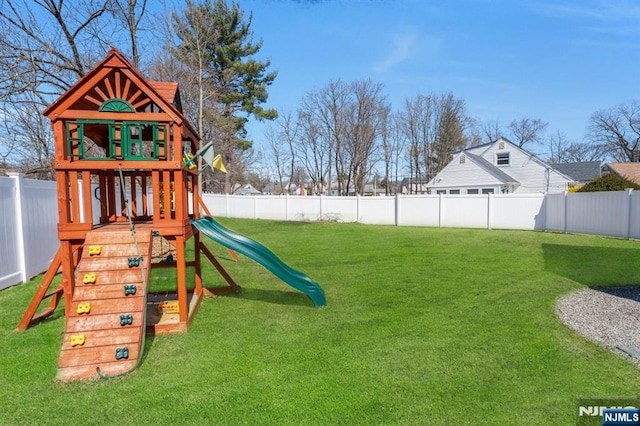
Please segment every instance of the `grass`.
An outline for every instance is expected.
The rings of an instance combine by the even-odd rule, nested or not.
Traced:
[[[587,341],[559,323],[554,314],[554,303],[564,294],[584,286],[620,286],[640,283],[640,243],[601,237],[515,231],[421,228],[235,220],[225,219],[223,224],[266,244],[285,261],[323,285],[329,306],[315,310],[309,300],[245,257],[233,264],[223,248],[209,243],[244,290],[240,295],[206,299],[187,334],[147,337],[145,358],[137,371],[125,377],[107,381],[62,384],[54,381],[64,321],[60,308],[52,319],[19,334],[13,331],[40,280],[0,291],[0,423],[5,424],[277,424],[489,424],[576,424],[577,397],[637,397],[640,393],[640,375],[629,362]],[[221,281],[211,267],[205,271],[205,282],[214,283]]]

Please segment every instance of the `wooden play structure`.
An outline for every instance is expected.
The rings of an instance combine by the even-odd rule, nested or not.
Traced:
[[[201,209],[208,213],[200,198],[194,156],[199,155],[199,136],[182,114],[177,83],[147,81],[116,49],[111,49],[103,60],[43,112],[51,120],[55,141],[55,167],[58,192],[59,223],[58,227],[59,249],[17,328],[23,331],[35,322],[51,316],[63,297],[66,325],[59,362],[58,380],[73,380],[121,375],[135,368],[142,356],[145,332],[169,333],[186,331],[203,297],[209,294],[236,292],[240,289],[200,238],[202,232],[229,249],[237,250],[260,263],[286,282],[309,295],[318,307],[325,303],[322,289],[307,277],[283,264],[268,249],[256,242],[226,229],[209,217],[201,217]],[[150,269],[174,267],[176,278],[175,291],[158,294],[149,294]],[[201,261],[203,256],[212,263],[226,282],[226,286],[208,289],[203,285]],[[151,263],[154,241],[175,246],[175,256],[157,263]],[[193,260],[185,258],[185,243],[192,238],[194,246]],[[58,287],[50,288],[59,269],[63,275]],[[191,283],[187,279],[187,268],[193,269]]]

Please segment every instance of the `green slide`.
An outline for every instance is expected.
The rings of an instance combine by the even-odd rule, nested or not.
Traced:
[[[324,292],[320,286],[306,275],[292,268],[279,259],[275,254],[262,244],[245,236],[234,232],[223,226],[211,217],[206,216],[200,219],[192,221],[192,224],[201,232],[216,242],[227,248],[242,254],[262,265],[280,279],[292,287],[306,294],[313,302],[318,307],[326,305],[326,301]]]

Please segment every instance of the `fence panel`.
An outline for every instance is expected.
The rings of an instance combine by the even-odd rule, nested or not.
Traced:
[[[320,204],[321,200],[320,196],[294,196],[288,198],[288,203],[287,220],[298,221],[316,221],[320,219]]]
[[[544,194],[526,194],[520,195],[514,194],[502,195],[491,195],[491,204],[490,227],[500,229],[541,230],[543,230],[545,225]]]
[[[630,220],[629,227],[629,238],[640,239],[640,191],[632,191],[630,198],[630,211],[629,216]]]
[[[359,206],[358,208],[359,222],[364,224],[387,225],[395,225],[395,198],[391,197],[357,197]]]
[[[553,194],[548,194],[545,198],[545,230],[560,232],[565,232],[565,199],[566,195],[563,193],[557,193]]]
[[[441,195],[441,226],[446,227],[486,228],[488,228],[488,208],[489,204],[487,195]]]
[[[321,219],[326,221],[349,222],[358,222],[358,202],[356,197],[344,197],[322,196],[322,204]]]
[[[251,196],[236,196],[230,195],[227,200],[228,204],[227,205],[228,216],[236,218],[247,218],[251,219],[255,218],[255,210],[256,198]]]
[[[52,181],[25,180],[23,196],[23,238],[25,249],[25,259],[26,275],[28,279],[47,269],[57,250],[59,245],[57,230],[58,216],[56,183]]]
[[[435,227],[440,226],[440,211],[439,207],[440,201],[440,197],[436,195],[407,195],[407,196],[397,196],[397,209],[396,213],[398,226],[430,226]]]
[[[256,197],[256,211],[255,216],[257,219],[280,220],[286,220],[287,205],[288,201],[287,197],[275,196],[262,196],[260,197]]]
[[[0,177],[0,260],[0,290],[21,281],[22,271],[21,260],[21,256],[16,243],[20,237],[16,225],[18,221],[16,214],[16,189],[14,179],[5,177]]]
[[[617,191],[613,192],[570,193],[566,195],[566,215],[567,219],[566,228],[567,232],[621,237],[625,238],[628,234],[628,225],[627,218],[629,206],[629,193],[625,191]]]

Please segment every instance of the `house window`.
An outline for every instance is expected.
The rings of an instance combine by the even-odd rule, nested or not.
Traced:
[[[496,164],[499,166],[508,166],[510,163],[510,157],[509,152],[504,152],[506,153],[500,153],[496,154]]]
[[[494,193],[494,189],[492,188],[483,188],[482,190],[482,194],[492,194]]]
[[[460,194],[460,190],[458,189],[451,189],[450,191],[449,189],[449,194],[453,195],[457,195]]]
[[[446,190],[438,190],[437,189],[436,194],[440,195],[438,194],[446,194]]]
[[[465,155],[461,155],[459,159],[459,163],[462,164],[464,164],[466,161],[466,157]]]
[[[480,191],[476,188],[477,189],[467,189],[467,194],[471,195],[474,194],[478,194],[479,192]]]

